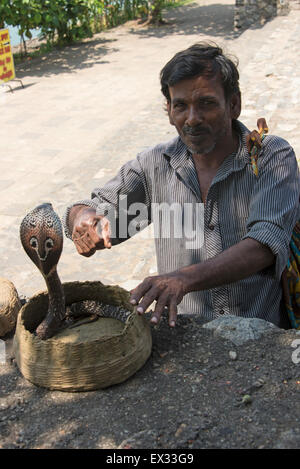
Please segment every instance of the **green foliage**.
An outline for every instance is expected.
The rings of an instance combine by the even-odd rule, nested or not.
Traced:
[[[103,23],[104,27],[113,27],[126,21],[134,19],[138,17],[147,17],[149,9],[148,0],[104,0]]]
[[[0,26],[6,24],[18,27],[20,35],[24,42],[24,35],[31,39],[31,34],[30,30],[37,28],[41,31],[42,37],[46,39],[47,44],[63,44],[72,42],[86,37],[90,37],[96,32],[107,27],[112,27],[126,21],[139,17],[149,18],[158,23],[162,21],[162,9],[167,2],[166,0],[0,0]]]
[[[0,7],[0,24],[5,23],[12,26],[18,26],[21,38],[25,35],[31,39],[31,34],[30,30],[37,28],[41,29],[42,36],[50,42],[56,42],[60,44],[66,43],[92,35],[91,23],[93,18],[102,13],[103,9],[103,2],[99,0],[1,0]]]
[[[0,23],[4,23],[15,26],[19,26],[19,33],[22,37],[24,34],[31,39],[30,29],[33,29],[39,25],[40,16],[38,14],[40,8],[39,6],[39,2],[35,0],[2,0],[0,4]]]
[[[43,0],[39,3],[42,7],[39,13],[40,15],[40,19],[39,26],[44,37],[52,42],[56,39],[59,44],[67,43],[88,36],[92,36],[91,23],[91,19],[94,13],[94,9],[89,6],[93,6],[91,1],[77,0]]]
[[[162,9],[164,5],[164,0],[151,0],[150,23],[159,24],[163,22],[162,15]]]

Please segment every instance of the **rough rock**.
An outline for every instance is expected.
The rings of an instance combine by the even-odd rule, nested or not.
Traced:
[[[212,330],[214,334],[230,341],[238,346],[242,345],[250,340],[256,340],[265,334],[274,333],[280,333],[283,331],[272,323],[256,318],[245,318],[228,315],[229,316],[221,317],[206,324],[202,327]]]
[[[288,0],[236,0],[235,5],[235,10],[234,25],[236,30],[243,29],[256,25],[259,26],[263,24],[267,21],[278,15],[284,15],[288,13],[289,9],[289,4]]]

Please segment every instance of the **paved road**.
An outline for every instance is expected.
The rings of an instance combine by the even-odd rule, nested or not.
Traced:
[[[300,48],[300,10],[295,10],[285,17],[278,17],[261,28],[248,30],[239,36],[233,35],[233,1],[223,0],[218,2],[197,0],[191,4],[170,11],[165,15],[169,23],[162,28],[147,28],[132,22],[96,36],[91,40],[51,53],[42,59],[35,59],[19,66],[17,74],[23,81],[25,89],[18,88],[14,93],[0,91],[0,103],[5,110],[0,131],[2,150],[0,165],[0,245],[1,267],[0,275],[13,281],[20,294],[28,296],[45,287],[43,278],[23,251],[19,239],[19,225],[24,215],[39,203],[50,201],[61,217],[68,203],[89,196],[92,189],[108,180],[124,162],[135,157],[136,153],[146,147],[171,138],[174,134],[163,109],[163,100],[160,94],[158,77],[160,69],[175,52],[203,39],[214,40],[239,57],[243,98],[242,120],[251,127],[255,125],[256,117],[265,116],[272,132],[288,139],[300,156],[300,131],[298,125],[300,114],[300,86],[298,52]],[[157,271],[150,229],[110,251],[98,253],[90,259],[81,258],[75,251],[72,243],[67,239],[59,265],[59,271],[62,281],[99,279],[106,283],[118,283],[130,289],[146,276]]]

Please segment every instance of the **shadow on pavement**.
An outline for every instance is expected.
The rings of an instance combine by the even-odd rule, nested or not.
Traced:
[[[90,68],[97,64],[101,64],[110,63],[106,60],[103,60],[107,54],[118,51],[116,48],[110,47],[110,43],[115,42],[115,39],[109,39],[101,38],[97,39],[92,39],[60,48],[56,48],[46,54],[46,55],[28,60],[16,65],[16,67],[18,78],[22,78],[26,76],[50,76],[62,73],[71,73],[79,69]]]
[[[221,36],[226,39],[230,39],[239,35],[234,29],[234,5],[215,4],[199,6],[199,3],[191,3],[184,6],[176,8],[166,11],[163,17],[167,23],[166,25],[157,27],[143,27],[135,28],[130,31],[133,34],[149,37],[163,37],[172,34],[193,35],[197,34],[213,36],[217,37]]]
[[[11,89],[7,87],[6,91],[4,92],[9,93],[22,90],[26,88],[28,88],[35,85],[37,83],[27,83],[22,86],[23,85],[20,85],[14,86],[11,81],[10,83],[9,83],[12,89],[11,91]]]

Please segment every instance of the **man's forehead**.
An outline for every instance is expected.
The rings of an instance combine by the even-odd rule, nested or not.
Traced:
[[[198,96],[208,95],[213,96],[217,96],[224,95],[223,85],[219,73],[213,76],[209,76],[201,75],[178,81],[177,83],[169,87],[169,91],[171,100],[182,98],[189,95]]]

